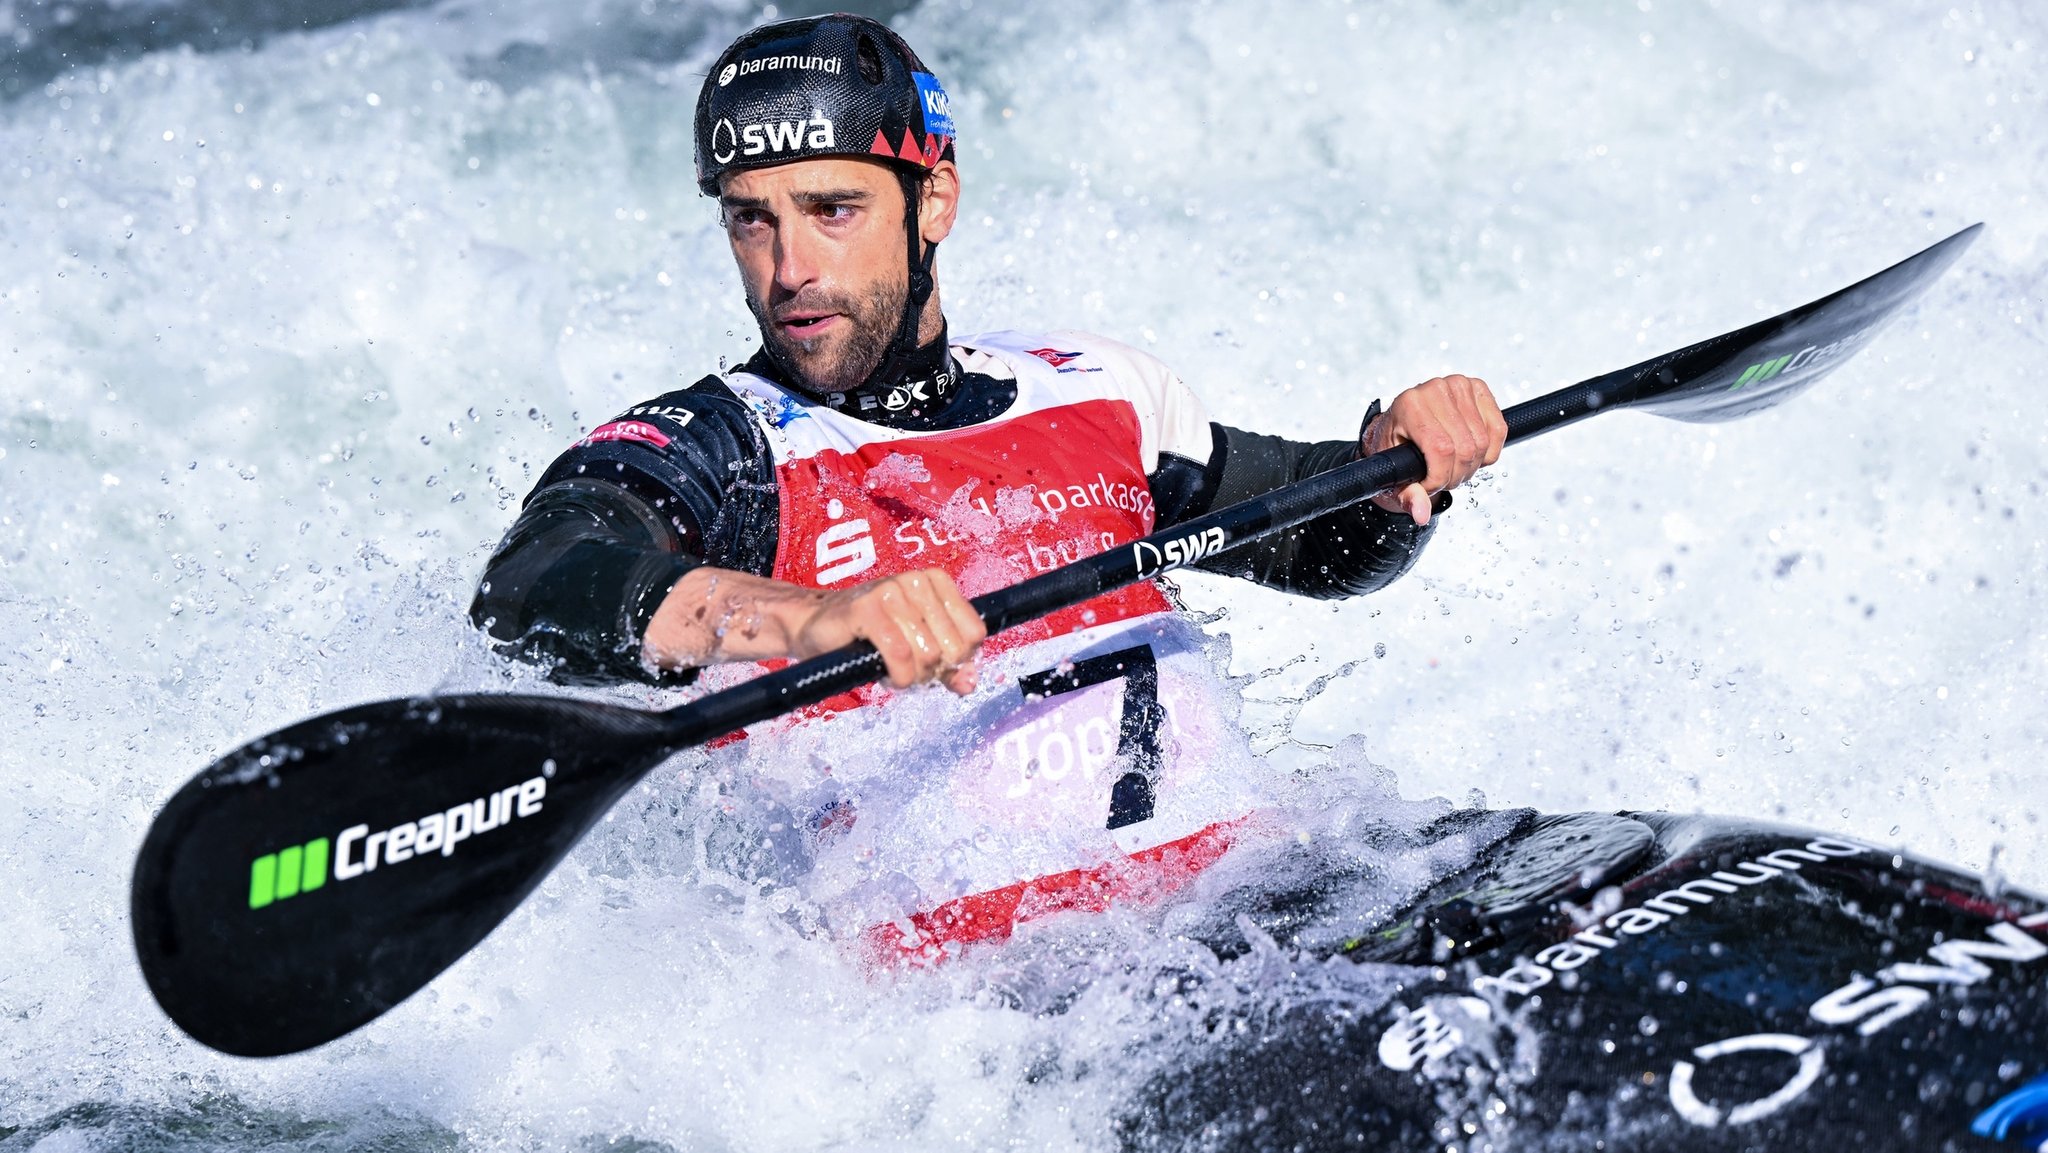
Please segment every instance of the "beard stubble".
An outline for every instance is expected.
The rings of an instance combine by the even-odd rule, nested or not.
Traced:
[[[747,304],[760,326],[769,355],[791,378],[791,384],[816,395],[851,392],[863,384],[881,363],[897,330],[908,293],[907,277],[903,281],[876,284],[861,292],[808,289],[768,305],[748,293]],[[775,321],[777,315],[820,310],[840,313],[849,320],[848,331],[840,338],[822,337],[815,340],[790,340]]]

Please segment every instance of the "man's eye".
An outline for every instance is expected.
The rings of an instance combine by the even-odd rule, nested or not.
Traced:
[[[738,210],[728,214],[728,222],[732,227],[746,229],[760,226],[766,222],[766,215],[756,210]]]
[[[849,220],[855,212],[854,206],[846,204],[825,204],[818,207],[818,215],[830,220]]]

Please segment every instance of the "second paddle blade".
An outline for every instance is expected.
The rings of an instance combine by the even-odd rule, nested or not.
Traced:
[[[136,862],[132,916],[141,969],[164,1011],[196,1040],[233,1055],[270,1056],[305,1050],[346,1034],[415,992],[490,932],[646,770],[672,751],[673,736],[657,714],[605,704],[532,696],[478,695],[380,702],[308,720],[233,751],[188,783],[163,807]]]
[[[1974,243],[1984,226],[1977,223],[1868,278],[1803,307],[1626,370],[1633,407],[1675,419],[1697,422],[1727,422],[1778,404],[1810,387],[1866,344],[1899,312],[1925,292]]]

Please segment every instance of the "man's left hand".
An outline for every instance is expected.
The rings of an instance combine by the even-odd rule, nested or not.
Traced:
[[[1453,375],[1432,379],[1404,391],[1366,428],[1361,444],[1363,454],[1370,455],[1402,443],[1413,443],[1423,454],[1428,466],[1424,481],[1375,495],[1373,501],[1390,512],[1407,512],[1419,527],[1430,522],[1432,494],[1464,484],[1481,468],[1497,462],[1507,435],[1506,421],[1486,382],[1477,378]]]

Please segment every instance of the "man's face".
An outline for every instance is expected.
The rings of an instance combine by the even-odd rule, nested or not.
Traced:
[[[800,374],[798,384],[815,393],[845,392],[861,384],[881,361],[897,329],[909,288],[903,193],[894,171],[873,161],[817,159],[733,173],[724,179],[720,200],[728,236],[744,282],[747,299],[778,361]]]

